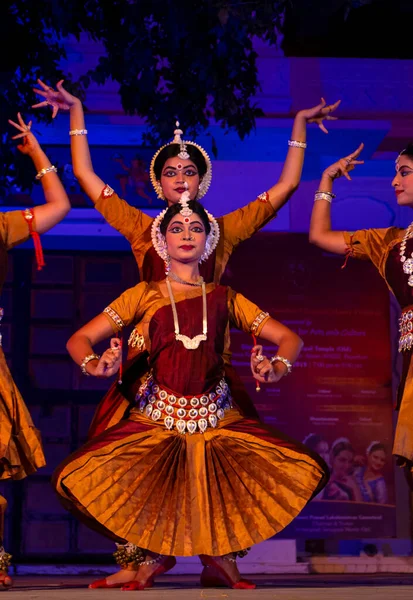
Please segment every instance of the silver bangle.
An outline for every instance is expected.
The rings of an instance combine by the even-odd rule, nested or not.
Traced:
[[[87,372],[86,367],[89,362],[93,360],[99,360],[101,356],[94,353],[91,354],[86,356],[85,356],[80,366],[81,372],[82,370],[83,375],[89,376],[91,375]]]
[[[35,179],[38,180],[39,180],[48,173],[50,172],[54,172],[57,173],[57,168],[53,165],[50,166],[42,169],[36,174]]]
[[[295,140],[288,140],[288,146],[298,148],[306,149],[307,148],[307,144],[308,143]]]
[[[314,201],[323,200],[325,200],[329,202],[330,203],[332,203],[332,199],[336,196],[330,194],[326,192],[316,192],[314,197]]]
[[[317,194],[326,194],[332,198],[332,199],[336,198],[336,196],[333,192],[329,191],[318,190],[314,193]]]
[[[292,369],[292,363],[287,359],[279,355],[276,355],[270,359],[270,363],[273,364],[276,362],[281,362],[287,367],[287,371],[286,375],[291,373]]]
[[[72,136],[86,135],[88,134],[88,130],[86,129],[74,129],[69,131],[69,135]]]

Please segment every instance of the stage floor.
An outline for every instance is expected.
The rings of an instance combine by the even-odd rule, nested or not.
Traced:
[[[259,599],[291,600],[363,600],[410,600],[413,592],[413,575],[316,575],[276,576],[263,575],[252,577],[259,587],[255,590],[201,589],[197,576],[165,576],[160,578],[153,589],[145,590],[146,600],[184,600],[240,598],[244,600]],[[94,577],[86,576],[21,576],[15,578],[15,585],[11,590],[2,592],[0,599],[9,598],[13,600],[87,600],[99,599],[110,600],[119,599],[119,589],[109,590],[88,590],[87,585]]]

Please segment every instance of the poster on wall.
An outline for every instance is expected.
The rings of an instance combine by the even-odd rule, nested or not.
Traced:
[[[249,366],[249,355],[252,342],[249,336],[235,330],[230,334],[233,363],[237,367],[263,421],[305,444],[323,457],[330,469],[330,482],[283,533],[284,537],[319,538],[339,537],[343,538],[386,537],[395,535],[395,503],[394,470],[392,456],[392,380],[389,314],[389,291],[372,264],[351,259],[343,270],[344,257],[334,256],[309,245],[307,235],[295,234],[275,235],[260,233],[238,249],[231,260],[225,283],[246,296],[301,336],[305,345],[292,373],[276,384],[263,385],[260,393],[256,392]],[[264,344],[264,355],[274,356],[276,348]]]

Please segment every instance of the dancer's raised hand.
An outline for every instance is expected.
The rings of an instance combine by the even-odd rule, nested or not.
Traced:
[[[332,180],[337,179],[344,175],[348,180],[352,180],[349,174],[350,171],[354,170],[355,166],[360,164],[364,164],[364,161],[357,160],[365,145],[362,142],[357,149],[352,153],[329,166],[328,168],[324,170],[323,175],[328,177]]]
[[[12,139],[22,139],[22,143],[16,147],[24,154],[30,155],[40,148],[40,146],[36,138],[31,131],[32,120],[27,125],[24,121],[20,113],[17,113],[18,124],[11,120],[8,121],[10,125],[16,128],[20,133],[19,133],[12,137]]]
[[[316,123],[321,130],[322,131],[327,134],[328,131],[323,122],[325,120],[337,120],[337,117],[331,116],[331,113],[337,109],[341,102],[341,100],[339,100],[333,104],[327,104],[324,98],[321,98],[321,102],[317,106],[307,109],[302,110],[297,113],[297,117],[300,116],[304,117],[308,123]]]
[[[44,98],[45,100],[32,106],[32,108],[41,108],[47,106],[52,106],[52,118],[56,117],[59,110],[68,111],[71,107],[80,102],[78,98],[74,96],[64,89],[63,84],[64,80],[60,80],[56,85],[57,91],[54,90],[53,87],[48,86],[38,78],[37,82],[42,89],[37,88],[33,88],[33,91]]]

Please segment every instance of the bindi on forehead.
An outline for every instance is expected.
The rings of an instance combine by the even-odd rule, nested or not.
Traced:
[[[396,163],[396,170],[397,172],[401,170],[402,169],[406,169],[413,170],[413,165],[404,164]]]
[[[168,161],[165,165],[163,169],[173,169],[179,171],[180,171],[187,168],[191,168],[196,169],[196,166],[191,162],[189,162],[185,164],[181,161],[180,161],[175,164],[172,164],[174,163]]]

